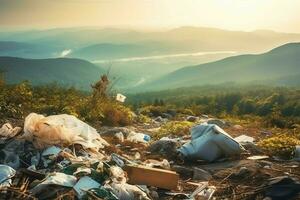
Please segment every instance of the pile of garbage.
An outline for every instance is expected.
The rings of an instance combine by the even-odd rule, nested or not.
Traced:
[[[99,131],[82,121],[71,115],[55,115],[46,117],[32,112],[25,118],[24,127],[14,127],[8,123],[4,124],[0,130],[0,199],[103,199],[107,200],[162,199],[263,199],[267,197],[274,199],[283,199],[296,198],[300,190],[299,178],[300,174],[298,158],[290,162],[274,161],[259,150],[255,143],[255,139],[245,135],[233,138],[216,123],[199,122],[190,131],[192,135],[180,138],[165,137],[155,141],[151,141],[151,134],[140,132],[133,128],[107,127]],[[297,156],[300,152],[298,147]]]

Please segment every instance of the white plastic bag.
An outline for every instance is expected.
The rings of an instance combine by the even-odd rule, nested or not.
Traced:
[[[11,124],[9,123],[5,123],[0,129],[0,137],[11,138],[18,134],[22,129],[23,128],[17,127],[13,128]]]
[[[66,187],[73,187],[76,183],[77,179],[75,176],[69,175],[62,173],[57,173],[59,172],[51,174],[44,179],[44,181],[37,185],[33,188],[30,191],[34,194],[40,193],[43,189],[49,185],[58,185]]]
[[[198,159],[205,160],[210,162],[222,157],[229,156],[238,155],[244,150],[242,146],[229,135],[222,129],[216,125],[203,123],[203,124],[196,126],[191,129],[191,141],[183,145],[179,150],[183,154],[185,158],[192,160],[200,160]]]
[[[122,95],[123,94],[118,93],[116,97],[116,100],[123,103],[125,102],[126,96]]]
[[[137,143],[148,143],[150,140],[151,139],[149,135],[141,133],[137,133],[133,131],[131,131],[128,135],[126,139],[129,141]]]
[[[145,192],[140,189],[139,187],[125,183],[118,183],[112,182],[114,183],[111,183],[112,192],[121,200],[137,200],[135,199],[144,200],[150,200],[150,199]]]
[[[16,172],[14,169],[9,166],[5,165],[1,165],[0,163],[0,188],[10,186],[12,182],[11,178],[14,176],[15,176]]]
[[[24,129],[24,133],[23,138],[33,142],[36,148],[42,149],[49,146],[56,145],[60,145],[81,144],[85,148],[94,148],[97,150],[104,147],[109,145],[105,140],[101,138],[98,132],[92,127],[82,121],[71,115],[64,114],[60,115],[54,115],[46,117],[35,113],[31,113],[25,118]]]

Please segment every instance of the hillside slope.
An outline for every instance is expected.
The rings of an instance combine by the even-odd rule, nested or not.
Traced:
[[[60,50],[55,47],[47,45],[24,42],[8,41],[0,41],[0,56],[23,57],[21,58],[42,58],[55,56]]]
[[[201,85],[208,84],[218,84],[226,82],[231,82],[246,83],[255,81],[273,83],[271,84],[276,84],[276,80],[282,80],[279,82],[288,84],[288,80],[283,81],[284,77],[296,76],[300,77],[300,43],[289,43],[274,49],[264,54],[235,56],[223,59],[218,61],[195,66],[185,67],[160,78],[150,83],[140,86],[144,89],[155,90]]]
[[[88,61],[77,59],[64,58],[46,59],[26,59],[14,57],[0,57],[0,70],[4,72],[5,80],[9,83],[16,83],[20,82],[24,80],[28,80],[34,85],[44,84],[49,83],[55,82],[61,85],[68,86],[74,86],[80,89],[88,89],[91,83],[99,79],[100,74],[101,74],[105,71],[99,67],[94,65]]]

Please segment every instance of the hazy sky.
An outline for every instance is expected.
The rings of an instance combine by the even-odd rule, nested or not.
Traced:
[[[0,0],[0,30],[15,28],[46,28],[84,26],[119,26],[142,27],[163,27],[194,26],[205,26],[236,30],[270,29],[278,31],[289,32],[300,32],[300,0]]]

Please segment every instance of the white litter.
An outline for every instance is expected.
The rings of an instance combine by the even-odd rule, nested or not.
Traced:
[[[80,179],[73,188],[76,191],[78,198],[82,198],[86,192],[87,191],[93,188],[97,188],[101,185],[100,184],[91,178],[87,176],[85,176],[81,178]]]
[[[127,180],[126,177],[125,173],[122,168],[121,168],[117,166],[111,166],[110,169],[111,177],[112,181],[119,183],[126,183]]]
[[[42,152],[42,156],[44,156],[55,155],[55,156],[59,154],[62,150],[61,148],[54,146],[52,146],[46,149]]]
[[[295,149],[295,153],[294,158],[295,161],[300,161],[300,147],[298,144]]]
[[[203,123],[203,124],[195,126],[196,127],[191,128],[191,141],[183,145],[179,150],[183,155],[186,159],[195,160],[203,160],[211,162],[220,158],[225,157],[236,155],[238,155],[245,149],[241,145],[222,129],[216,125]]]
[[[112,192],[119,198],[117,199],[126,200],[135,200],[137,199],[150,200],[150,199],[145,192],[140,189],[139,187],[125,183],[113,183],[115,182],[111,183]]]
[[[119,93],[118,93],[116,97],[116,100],[120,102],[124,103],[127,97]]]
[[[249,160],[259,160],[268,159],[269,157],[270,156],[262,155],[255,155],[257,156],[251,156],[246,158]]]
[[[11,138],[18,134],[22,129],[23,128],[17,127],[13,128],[11,124],[9,123],[5,123],[0,129],[0,137]]]
[[[5,165],[1,165],[0,163],[0,188],[7,187],[11,185],[12,183],[12,182],[11,178],[15,176],[16,172],[12,167]]]
[[[104,147],[109,145],[105,140],[101,138],[98,132],[92,127],[82,121],[71,115],[64,114],[60,115],[54,115],[46,117],[35,113],[30,113],[25,119],[24,128],[24,132],[23,138],[30,141],[34,144],[36,148],[42,149],[49,146],[56,145],[60,145],[81,144],[85,148],[94,148],[97,150]]]
[[[136,133],[138,132],[131,131],[128,135],[126,139],[129,141],[137,143],[148,143],[150,141],[151,137],[149,135],[141,133]]]
[[[57,173],[50,174],[50,175],[45,178],[43,182],[39,184],[32,189],[31,190],[32,193],[35,194],[39,193],[40,191],[49,185],[58,185],[66,187],[73,187],[76,183],[77,179],[75,176],[57,172]]]
[[[72,174],[76,175],[81,173],[85,173],[83,174],[88,175],[92,173],[92,170],[90,168],[82,167],[78,167],[77,170]]]
[[[234,138],[234,140],[240,143],[248,143],[246,142],[254,143],[254,140],[256,140],[252,137],[245,135],[241,135],[239,136]]]

